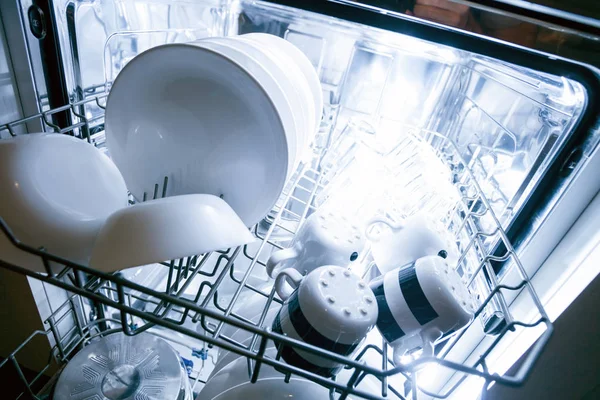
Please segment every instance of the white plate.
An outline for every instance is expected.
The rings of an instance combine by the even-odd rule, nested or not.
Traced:
[[[262,33],[252,33],[241,36],[256,40],[277,48],[283,53],[287,54],[296,64],[304,75],[309,86],[314,100],[315,115],[316,121],[314,130],[308,140],[314,137],[319,128],[321,120],[323,107],[323,96],[321,84],[317,73],[314,67],[306,55],[298,48],[293,44],[286,40],[274,35]]]
[[[325,388],[315,383],[303,379],[291,378],[289,383],[285,382],[283,377],[263,379],[254,384],[249,382],[233,387],[213,398],[213,400],[237,400],[241,399],[248,400],[287,400],[291,399],[302,400],[317,400],[329,398],[329,391]],[[204,397],[198,397],[197,400],[204,400]],[[347,398],[352,400],[352,397]]]
[[[111,160],[89,143],[66,135],[41,133],[25,135],[0,141],[0,214],[16,237],[25,244],[35,248],[43,247],[50,253],[80,263],[87,264],[97,235],[108,216],[127,205],[127,190],[121,174]],[[19,250],[11,244],[6,236],[0,231],[0,259],[39,272],[45,272],[41,259]]]
[[[310,126],[310,122],[314,118],[312,100],[310,96],[310,90],[299,68],[291,61],[285,59],[286,55],[280,55],[262,44],[250,39],[242,37],[233,37],[229,38],[216,38],[211,40],[219,40],[241,51],[258,60],[273,76],[279,85],[281,86],[289,100],[296,124],[297,129],[296,134],[296,142],[297,146],[296,157],[294,166],[296,166],[304,151],[306,139]]]
[[[163,182],[164,176],[168,177],[168,195],[192,194],[199,193],[221,196],[235,211],[248,227],[253,225],[268,213],[279,197],[288,173],[288,159],[295,153],[289,149],[284,125],[278,108],[265,88],[273,80],[257,62],[247,57],[236,60],[210,49],[190,44],[169,44],[148,50],[130,61],[117,77],[108,98],[106,113],[106,140],[111,156],[123,174],[129,190],[140,200],[145,192],[152,193],[155,184]]]
[[[310,87],[304,75],[294,59],[277,47],[264,43],[250,36],[241,36],[231,40],[235,40],[242,43],[263,54],[274,63],[274,74],[277,78],[278,82],[284,82],[287,80],[291,84],[296,100],[296,106],[293,108],[296,119],[300,118],[301,131],[298,137],[299,144],[298,159],[301,159],[308,145],[308,141],[314,128],[316,118],[314,101]]]
[[[252,400],[257,399],[287,399],[304,400],[327,399],[329,390],[313,382],[295,376],[286,384],[284,380],[284,375],[268,365],[262,364],[258,381],[250,385],[248,374],[247,358],[243,357],[236,360],[223,368],[216,375],[212,376],[195,400],[208,400],[217,399],[221,400],[238,399]],[[269,348],[265,353],[268,357],[275,358],[276,352],[274,348]]]
[[[281,73],[276,63],[260,51],[234,38],[220,37],[216,38],[208,38],[189,43],[197,46],[215,51],[222,54],[243,66],[256,77],[272,100],[280,115],[285,130],[289,152],[286,181],[295,170],[299,160],[298,154],[302,141],[301,137],[304,127],[301,115],[297,110],[300,106],[298,97],[295,92],[295,88],[285,75]]]
[[[207,253],[211,251],[224,249],[252,242],[254,238],[233,210],[221,199],[212,195],[197,194],[169,197],[136,204],[120,210],[109,217],[99,234],[90,259],[90,267],[106,272],[111,272],[127,268]]]

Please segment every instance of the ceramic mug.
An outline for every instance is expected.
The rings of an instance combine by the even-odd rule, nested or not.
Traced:
[[[273,278],[282,270],[288,268],[296,269],[304,275],[323,265],[335,265],[346,266],[357,259],[364,249],[366,241],[364,235],[358,225],[354,224],[343,215],[334,211],[323,210],[315,213],[306,219],[293,240],[289,248],[274,252],[269,259],[266,266],[268,275]]]
[[[397,366],[405,352],[420,346],[423,350],[422,356],[433,356],[434,342],[446,334],[464,328],[471,320],[475,309],[474,299],[456,271],[451,268],[445,260],[437,256],[427,256],[401,267],[393,270],[371,282],[370,286],[376,297],[379,312],[377,322],[377,327],[381,334],[394,350],[393,359]]]
[[[365,282],[345,268],[337,266],[323,266],[314,270],[306,276],[302,276],[297,270],[291,268],[282,271],[276,278],[275,287],[279,295],[285,301],[275,318],[272,327],[272,331],[345,356],[351,356],[377,321],[378,310],[374,294]],[[281,357],[288,363],[323,376],[330,377],[334,376],[343,368],[342,364],[284,344],[281,350]],[[296,288],[291,293],[286,280]]]
[[[373,218],[367,224],[366,236],[371,242],[371,252],[378,268],[382,274],[426,256],[437,255],[447,259],[450,245],[443,240],[441,235],[437,233],[428,219],[422,216],[413,216],[401,222],[395,222],[385,218]],[[372,235],[371,227],[376,224],[384,224],[392,231],[378,235]]]

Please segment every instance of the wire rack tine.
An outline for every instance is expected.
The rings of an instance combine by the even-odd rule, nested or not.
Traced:
[[[486,385],[494,381],[510,385],[520,384],[535,362],[552,331],[552,326],[531,283],[492,206],[471,168],[481,168],[473,162],[466,164],[455,143],[437,132],[410,127],[414,134],[441,141],[442,147],[434,149],[438,156],[448,154],[462,167],[455,170],[458,181],[454,184],[461,194],[461,199],[450,211],[455,219],[445,220],[461,244],[458,266],[470,268],[469,283],[474,283],[474,276],[487,274],[489,289],[475,315],[480,315],[495,296],[504,299],[503,292],[528,293],[540,316],[532,323],[511,318],[510,306],[502,306],[508,322],[472,365],[450,361],[443,357],[464,335],[466,329],[449,338],[438,358],[418,359],[408,364],[389,367],[387,359],[388,348],[385,344],[369,345],[354,359],[345,357],[275,334],[262,326],[272,301],[279,302],[272,289],[267,293],[249,283],[256,265],[265,266],[259,258],[264,250],[284,248],[278,237],[272,237],[275,230],[291,237],[314,209],[313,200],[316,194],[326,186],[322,180],[323,171],[303,164],[290,189],[285,192],[275,215],[264,235],[256,226],[253,231],[260,241],[256,254],[247,246],[207,255],[163,263],[167,269],[165,292],[141,286],[116,275],[101,273],[22,244],[1,219],[0,229],[14,246],[43,260],[47,274],[38,274],[0,260],[0,266],[35,278],[71,292],[68,303],[60,307],[47,319],[48,331],[39,333],[52,337],[56,343],[52,350],[60,364],[66,362],[78,346],[84,345],[93,337],[119,331],[134,335],[157,325],[176,331],[210,346],[215,345],[243,356],[256,363],[249,369],[251,382],[257,379],[264,364],[284,370],[286,382],[294,375],[302,376],[330,389],[331,396],[340,393],[342,399],[349,395],[373,399],[379,398],[379,394],[365,393],[356,388],[369,375],[381,381],[381,396],[386,397],[390,392],[402,399],[409,395],[415,400],[420,394],[445,399],[459,386],[453,386],[444,392],[428,392],[419,386],[415,371],[424,363],[435,363],[463,375],[461,382],[469,376],[484,378]],[[104,110],[107,93],[102,93],[77,102],[0,126],[0,132],[5,130],[13,137],[18,127],[36,119],[60,133],[88,127],[92,121],[102,122],[103,114],[87,118],[82,109]],[[546,326],[546,330],[535,344],[515,376],[494,375],[490,371],[487,358],[511,329],[535,329],[541,325]],[[354,369],[347,383],[324,378],[284,363],[280,359],[281,345],[274,360],[265,355],[267,340],[274,340],[333,361],[345,363],[347,369]],[[268,300],[257,323],[233,311],[241,293],[248,290]],[[74,311],[83,308],[82,296],[119,312],[119,319],[91,316]],[[521,277],[520,282],[508,284],[497,280],[492,263],[511,264]],[[222,333],[224,324],[248,331],[252,336],[250,346],[246,347]],[[81,121],[62,129],[51,123],[51,117],[58,112],[70,112]],[[156,184],[142,199],[165,197],[167,193],[168,177]],[[411,385],[411,391],[400,391],[389,384],[391,375],[402,374]],[[367,365],[362,359],[367,351],[377,351],[383,361],[377,366]],[[210,278],[201,282],[191,301],[182,296],[199,276]],[[230,301],[224,301],[220,291],[225,284],[233,284],[235,288]],[[73,316],[76,325],[70,329],[59,329],[58,325],[70,318],[64,314]],[[490,243],[495,241],[506,248],[503,254],[491,253]],[[200,323],[205,330],[204,335],[185,326],[185,322]],[[243,258],[248,265],[240,277],[236,277],[236,267]],[[98,135],[99,131],[94,131],[90,139],[96,145],[101,144],[103,135]],[[132,300],[142,302],[143,308],[133,308]],[[328,149],[324,148],[314,157],[319,160]],[[482,231],[486,221],[494,229]],[[216,257],[212,268],[202,269]],[[66,276],[72,277],[73,281],[62,280]],[[31,382],[25,384],[31,392]],[[90,278],[82,281],[82,274]],[[215,310],[208,308],[214,302]],[[8,363],[4,359],[0,368]],[[88,94],[97,93],[96,88]]]

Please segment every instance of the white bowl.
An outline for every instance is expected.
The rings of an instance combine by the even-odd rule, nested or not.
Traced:
[[[191,44],[170,44],[153,48],[139,55],[127,64],[115,80],[107,102],[106,117],[106,140],[111,156],[123,174],[129,190],[138,200],[168,177],[167,196],[200,193],[221,196],[235,211],[248,227],[253,225],[266,215],[276,202],[284,186],[294,148],[288,148],[287,129],[280,111],[286,107],[277,104],[266,88],[275,81],[255,60],[245,57],[234,60],[230,57],[210,49]]]
[[[235,49],[256,60],[271,74],[282,89],[289,102],[296,124],[296,152],[293,172],[305,149],[308,136],[315,118],[314,111],[313,99],[307,82],[298,66],[286,55],[260,42],[244,36],[238,37],[210,38],[205,41],[220,43]]]
[[[99,234],[90,259],[90,267],[106,272],[111,272],[131,267],[202,254],[215,250],[225,249],[251,242],[254,238],[234,211],[221,199],[212,195],[183,195],[148,201],[130,206],[120,210],[109,217]]]
[[[284,375],[264,363],[261,367],[258,381],[253,384],[249,383],[247,359],[243,357],[236,360],[223,368],[209,380],[195,400],[210,400],[214,399],[225,400],[242,398],[246,400],[262,399],[287,399],[304,400],[327,399],[329,390],[311,381],[295,376],[286,384],[284,380]],[[265,352],[268,357],[275,358],[276,352],[272,347]]]
[[[316,119],[314,131],[309,138],[310,141],[319,129],[323,108],[323,96],[321,84],[317,73],[314,67],[308,58],[300,49],[290,42],[277,36],[263,33],[249,33],[241,36],[258,41],[270,46],[278,48],[281,52],[287,54],[296,64],[300,69],[306,80],[310,88],[314,101],[315,115]]]
[[[43,247],[50,253],[80,263],[87,264],[97,235],[108,216],[126,206],[128,197],[124,180],[113,162],[92,145],[84,141],[67,135],[38,133],[20,136],[0,141],[0,214],[18,240],[34,248]],[[0,232],[0,259],[39,272],[46,272],[40,258],[19,250],[11,244],[6,236]]]
[[[288,400],[292,398],[298,400],[305,400],[328,399],[329,390],[313,382],[307,380],[296,378],[291,378],[289,383],[286,383],[282,377],[276,377],[274,378],[266,378],[254,384],[249,382],[233,387],[213,398],[215,400],[237,400],[241,399],[250,400],[263,400],[267,399],[280,400]],[[197,400],[206,399],[200,395]]]
[[[309,84],[296,60],[280,49],[280,47],[266,44],[252,36],[243,35],[235,38],[235,39],[248,45],[261,52],[273,61],[283,77],[280,82],[286,78],[292,85],[299,104],[300,104],[296,111],[301,110],[302,112],[294,112],[297,117],[302,116],[302,130],[299,136],[299,153],[301,157],[309,143],[309,137],[312,137],[316,121],[315,102]]]

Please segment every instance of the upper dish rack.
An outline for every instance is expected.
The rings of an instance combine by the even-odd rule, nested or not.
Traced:
[[[64,289],[74,294],[44,322],[49,326],[46,332],[36,332],[0,365],[4,368],[11,359],[31,396],[35,396],[34,382],[28,381],[19,369],[16,354],[33,336],[44,334],[53,338],[52,355],[59,364],[66,363],[78,347],[88,342],[91,336],[119,330],[129,335],[160,327],[180,333],[193,342],[216,346],[247,357],[249,378],[254,382],[259,378],[262,364],[267,364],[285,371],[287,381],[293,373],[330,388],[330,398],[346,399],[348,395],[369,399],[433,397],[448,398],[468,382],[485,396],[485,389],[493,382],[516,386],[522,384],[552,333],[552,325],[513,247],[469,166],[464,161],[453,142],[435,132],[410,127],[409,133],[425,143],[433,144],[437,155],[452,172],[452,181],[461,197],[442,220],[443,224],[453,235],[461,254],[455,267],[479,295],[479,307],[470,326],[459,333],[445,337],[436,346],[436,358],[407,358],[407,364],[394,366],[388,358],[388,349],[384,342],[369,343],[352,359],[274,333],[262,323],[272,302],[281,303],[268,280],[259,278],[271,251],[283,248],[306,218],[315,210],[315,197],[325,189],[318,160],[327,150],[327,146],[315,152],[315,159],[300,166],[285,189],[274,211],[252,230],[258,240],[252,245],[162,263],[166,282],[164,289],[146,287],[126,278],[123,273],[105,274],[20,243],[0,218],[0,228],[15,246],[42,259],[48,274],[37,273],[0,260],[0,266]],[[27,123],[37,121],[50,130],[73,135],[101,147],[103,142],[103,115],[87,118],[85,110],[92,107],[103,111],[106,93],[0,126],[0,137],[21,134]],[[268,340],[274,340],[346,365],[346,372],[334,379],[328,379],[284,363],[279,357],[270,358],[265,355]],[[506,350],[525,331],[536,331],[539,338],[513,373],[506,375],[509,364],[502,358]],[[266,305],[258,320],[249,320],[235,313],[238,301],[246,291],[262,297]],[[248,348],[221,333],[226,324],[250,331],[255,336]],[[479,317],[490,313],[491,308],[503,316],[492,335],[486,335]],[[71,112],[74,125],[61,129],[52,123],[52,116],[60,112]],[[164,180],[148,193],[148,198],[160,198],[168,182]],[[58,329],[66,314],[72,314],[76,324],[71,330]],[[375,391],[361,389],[363,379],[375,380],[381,390]],[[372,265],[364,254],[365,275],[372,274]],[[65,267],[56,274],[49,268],[49,261]],[[504,266],[502,276],[495,274],[500,264]],[[322,132],[331,128],[323,125]],[[199,375],[194,380],[202,382]]]

